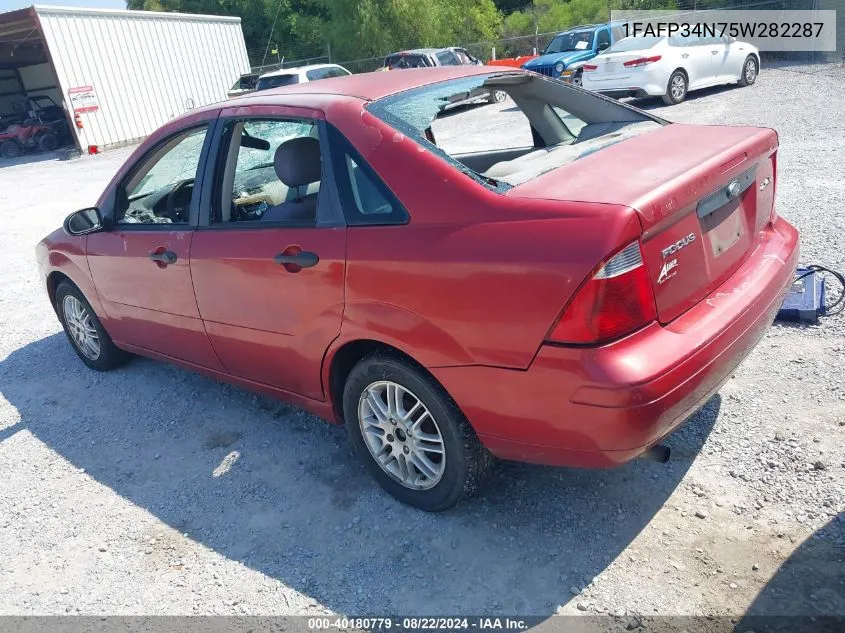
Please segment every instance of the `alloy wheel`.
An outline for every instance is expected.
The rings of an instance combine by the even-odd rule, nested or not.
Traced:
[[[748,59],[745,64],[744,73],[745,80],[747,84],[753,84],[756,79],[757,70],[756,63],[753,59]]]
[[[90,360],[95,361],[99,358],[101,353],[99,337],[90,315],[81,301],[72,295],[66,295],[62,304],[65,323],[71,338],[79,351]]]
[[[400,384],[390,381],[376,381],[367,386],[359,398],[358,421],[367,448],[381,469],[407,488],[414,490],[427,490],[437,485],[443,477],[446,463],[445,444],[440,429],[430,411],[418,397]]]
[[[676,101],[680,100],[685,95],[686,89],[685,81],[682,75],[678,74],[673,77],[670,90],[671,90],[672,96]]]

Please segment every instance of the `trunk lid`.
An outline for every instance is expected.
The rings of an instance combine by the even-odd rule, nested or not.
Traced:
[[[509,190],[507,195],[512,197],[594,202],[629,206],[638,213],[643,230],[642,241],[643,258],[650,276],[660,322],[667,323],[695,305],[728,278],[754,250],[764,226],[769,222],[774,202],[777,136],[773,129],[671,124],[608,146],[563,167],[553,170]]]

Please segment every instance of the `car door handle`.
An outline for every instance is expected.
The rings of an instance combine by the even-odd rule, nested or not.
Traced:
[[[315,266],[319,261],[319,256],[315,253],[307,251],[299,251],[301,252],[289,254],[284,252],[277,254],[274,258],[274,262],[279,265],[288,266],[293,266],[301,268],[309,268]],[[287,270],[294,272],[289,269]]]
[[[178,258],[175,252],[167,250],[157,250],[149,253],[149,258],[153,261],[163,265],[174,264]]]

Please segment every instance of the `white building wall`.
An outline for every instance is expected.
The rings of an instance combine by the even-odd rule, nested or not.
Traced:
[[[241,74],[248,72],[250,68],[239,18],[155,12],[82,9],[35,5],[36,10],[66,103],[73,87],[93,86],[100,110],[81,114],[83,130],[77,130],[81,146],[96,145],[102,148],[131,142],[144,137],[169,120],[193,108],[224,100],[228,90]]]

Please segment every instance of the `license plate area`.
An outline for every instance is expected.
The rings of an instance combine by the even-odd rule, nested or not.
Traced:
[[[702,231],[708,238],[712,256],[719,257],[736,245],[747,231],[745,224],[745,214],[739,199],[732,201],[715,211],[700,220]]]
[[[617,63],[615,62],[606,62],[605,65],[605,69],[606,73],[611,73],[616,71]]]

